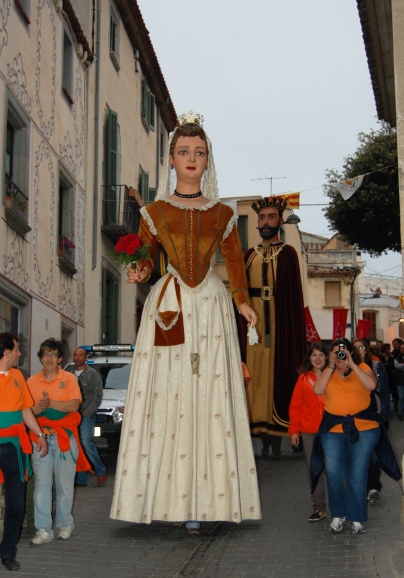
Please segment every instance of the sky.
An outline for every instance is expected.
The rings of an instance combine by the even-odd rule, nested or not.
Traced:
[[[137,0],[177,114],[192,110],[204,115],[204,127],[212,142],[221,198],[301,192],[300,198],[301,208],[296,212],[301,219],[300,230],[330,238],[333,234],[322,211],[328,200],[323,191],[326,169],[342,170],[344,159],[358,149],[358,134],[378,128],[377,114],[355,0],[205,0],[201,2],[186,0]],[[362,252],[367,265],[365,273],[401,277],[401,255],[393,252],[376,260]]]

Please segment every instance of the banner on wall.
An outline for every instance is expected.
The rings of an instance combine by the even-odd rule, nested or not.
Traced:
[[[306,331],[306,341],[310,343],[315,343],[313,342],[321,341],[321,339],[317,331],[313,321],[312,318],[309,307],[308,306],[304,308],[305,319]]]
[[[339,309],[333,309],[333,341],[339,338],[345,338],[348,309]]]
[[[372,322],[369,320],[361,319],[363,320],[358,320],[358,322],[356,332],[356,338],[368,338],[369,335],[371,330]]]

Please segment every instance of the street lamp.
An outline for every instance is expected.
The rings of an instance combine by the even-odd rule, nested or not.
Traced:
[[[291,213],[284,222],[284,224],[292,224],[297,225],[301,220],[299,216],[294,214],[293,210],[291,208]]]
[[[402,323],[404,322],[404,318],[403,317],[399,317],[401,318],[395,320],[391,320],[389,321],[389,325],[390,327],[393,323],[397,322]]]

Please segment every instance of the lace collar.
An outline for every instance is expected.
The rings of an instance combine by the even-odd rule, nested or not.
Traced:
[[[169,204],[177,208],[188,210],[194,210],[205,211],[209,209],[219,202],[219,200],[217,199],[213,199],[209,201],[206,205],[199,207],[187,207],[182,204],[168,198],[161,198],[163,199],[159,199],[159,200]]]

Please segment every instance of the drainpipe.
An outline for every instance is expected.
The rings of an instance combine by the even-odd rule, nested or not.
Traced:
[[[92,244],[92,269],[94,270],[97,265],[97,249],[98,227],[99,227],[98,218],[99,186],[99,132],[100,104],[99,100],[100,84],[100,68],[101,64],[100,51],[101,21],[101,0],[97,0],[97,8],[96,39],[96,52],[95,93],[95,114],[94,121],[95,125],[94,136],[95,137],[94,146],[95,153],[94,158],[94,185],[93,208],[93,221]]]
[[[158,108],[157,111],[157,118],[156,137],[157,135],[156,144],[156,182],[155,186],[156,192],[157,194],[157,190],[159,182],[160,162],[160,108]]]

